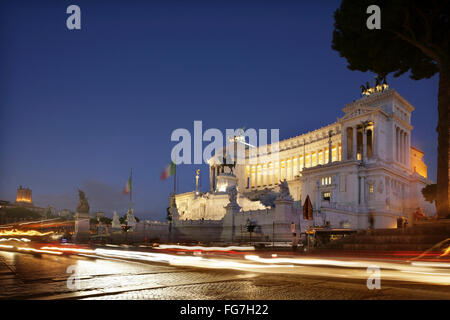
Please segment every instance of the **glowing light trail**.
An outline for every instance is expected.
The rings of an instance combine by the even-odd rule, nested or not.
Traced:
[[[0,236],[43,236],[51,234],[53,234],[53,231],[45,232],[43,233],[36,230],[21,230],[14,229],[10,230],[1,230],[0,232]]]
[[[16,238],[0,238],[0,242],[12,241],[25,242],[29,242],[32,241],[26,238],[20,238],[22,239]]]
[[[64,254],[61,252],[45,250],[41,250],[27,247],[18,247],[17,249],[20,251],[30,252],[39,253],[43,253],[59,255]]]
[[[154,249],[173,249],[192,250],[213,251],[253,251],[256,249],[252,246],[239,246],[217,247],[212,247],[196,246],[192,246],[170,245],[159,245],[159,247],[155,247]]]
[[[40,249],[45,250],[58,251],[69,252],[82,253],[87,254],[91,253],[95,253],[95,250],[87,249],[75,248],[71,248],[69,247],[65,248],[49,246],[45,246],[40,248]]]

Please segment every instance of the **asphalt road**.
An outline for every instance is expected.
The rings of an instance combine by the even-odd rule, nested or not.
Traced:
[[[256,270],[229,268],[203,268],[173,265],[148,261],[131,261],[127,259],[105,257],[101,258],[76,255],[36,255],[24,253],[0,251],[0,299],[157,299],[185,299],[189,300],[228,299],[261,299],[265,300],[276,299],[296,299],[300,300],[323,299],[450,299],[450,286],[381,279],[381,289],[368,290],[364,276],[356,277],[350,276],[357,271],[347,268],[316,266],[296,266],[292,268],[279,268]]]

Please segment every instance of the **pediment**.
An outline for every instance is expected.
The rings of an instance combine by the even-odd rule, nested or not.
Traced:
[[[362,115],[371,113],[374,111],[378,110],[378,107],[358,106],[351,106],[353,107],[345,110],[344,109],[345,114],[342,118],[342,120],[346,120]]]

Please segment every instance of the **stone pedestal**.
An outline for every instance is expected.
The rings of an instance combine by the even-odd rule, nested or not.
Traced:
[[[90,217],[89,213],[76,213],[75,218],[75,226],[74,241],[78,243],[84,243],[89,241],[90,239]]]
[[[237,179],[235,175],[230,173],[221,173],[221,174],[217,176],[217,184],[216,182],[217,187],[216,192],[227,192],[228,187],[236,186],[237,184]]]
[[[230,241],[233,242],[236,240],[235,233],[236,235],[235,226],[235,215],[240,211],[241,207],[236,203],[230,203],[224,208],[226,209],[226,213],[223,220],[222,233],[222,239],[226,241]]]

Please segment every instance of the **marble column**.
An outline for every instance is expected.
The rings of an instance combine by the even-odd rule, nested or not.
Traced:
[[[402,159],[402,163],[405,164],[406,162],[406,136],[405,131],[403,131],[402,136],[402,155],[403,155]]]
[[[353,160],[357,160],[357,126],[353,126],[352,130],[353,132],[353,140],[352,153],[352,158]]]
[[[404,163],[404,133],[402,129],[400,132],[400,162],[403,163]]]
[[[411,138],[410,134],[407,134],[407,159],[406,163],[408,168],[410,168],[411,164],[410,163],[410,154]]]
[[[211,166],[210,169],[210,192],[214,192],[214,176],[215,170],[213,166]]]
[[[364,123],[363,127],[362,138],[363,147],[362,156],[361,158],[364,163],[367,162],[367,133],[366,126]]]
[[[400,130],[400,161],[402,164],[404,160],[403,160],[404,144],[404,137],[403,130]]]
[[[379,126],[374,123],[372,127],[372,157],[373,159],[377,159],[378,157],[378,142]]]
[[[407,158],[407,144],[406,146],[407,140],[407,135],[405,131],[403,133],[403,162],[406,166]]]
[[[280,176],[281,170],[281,159],[279,159],[279,161],[277,163],[275,168],[274,169],[276,173],[275,175],[275,179],[274,184],[278,184],[281,178],[281,174]]]
[[[332,142],[330,138],[328,149],[328,163],[332,163]]]
[[[286,161],[285,166],[286,174],[285,176],[287,181],[290,177],[291,172],[292,168],[292,161],[291,163],[291,167],[288,166],[288,164],[289,160],[287,158]]]
[[[282,179],[282,168],[281,164],[282,162],[281,158],[279,162],[278,173],[278,179],[277,183],[279,183]]]
[[[394,142],[395,147],[394,150],[394,154],[393,156],[395,161],[399,160],[398,159],[398,137],[397,139],[398,134],[398,130],[396,126],[394,128],[395,141]]]
[[[268,164],[268,185],[271,185],[272,184],[274,179],[273,174],[273,162]]]
[[[362,206],[365,202],[365,177],[361,177],[360,180],[360,200]]]
[[[307,167],[306,166],[306,154],[305,147],[306,149],[305,144],[305,138],[303,141],[303,168]]]
[[[341,150],[343,157],[343,161],[347,160],[347,128],[342,128],[341,131],[341,142],[342,150]],[[336,159],[339,160],[338,151],[338,142],[336,142],[336,150],[337,154],[336,155]],[[332,151],[330,148],[330,153],[332,153]]]
[[[408,154],[409,156],[408,147],[408,134],[406,131],[404,134],[405,143],[404,141],[404,156],[405,154],[404,158],[404,162],[405,166],[407,166],[409,161],[408,160]]]

